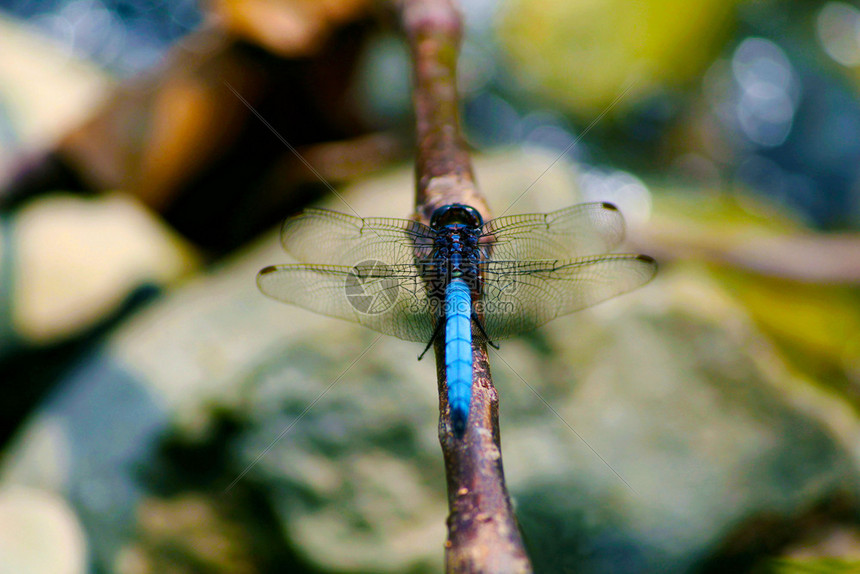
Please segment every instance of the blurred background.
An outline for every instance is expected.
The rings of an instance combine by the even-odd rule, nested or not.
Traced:
[[[287,261],[277,239],[277,222],[310,204],[370,215],[408,216],[413,212],[413,128],[409,59],[390,3],[367,0],[0,0],[0,573],[420,573],[441,571],[447,509],[433,361],[415,362],[419,347],[268,300],[255,287],[260,267]],[[462,120],[481,186],[495,214],[553,210],[581,201],[612,200],[628,219],[630,251],[649,253],[661,263],[657,279],[638,291],[505,343],[491,366],[500,395],[505,472],[536,572],[854,572],[860,565],[860,9],[851,2],[683,0],[462,0],[466,29],[460,62]]]

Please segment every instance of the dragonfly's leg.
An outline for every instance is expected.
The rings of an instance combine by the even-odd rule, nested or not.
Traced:
[[[428,342],[425,348],[422,352],[418,357],[419,362],[434,343],[446,321],[446,317],[442,315],[439,319],[432,336]]]
[[[472,320],[475,322],[484,338],[490,346],[498,350],[501,348],[489,338],[486,332],[482,323],[479,319],[476,313],[473,310],[472,315]]]

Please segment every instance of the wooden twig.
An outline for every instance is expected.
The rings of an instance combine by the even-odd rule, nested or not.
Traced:
[[[479,337],[473,337],[473,393],[468,427],[462,439],[456,438],[449,416],[443,342],[437,340],[435,347],[440,404],[439,434],[445,461],[449,502],[448,537],[446,544],[446,572],[451,573],[527,573],[532,571],[523,543],[504,480],[498,419],[498,397],[491,378],[486,346]],[[461,17],[452,0],[401,0],[400,5],[401,22],[410,46],[414,67],[414,100],[417,128],[416,186],[416,216],[425,223],[439,206],[452,203],[468,204],[476,208],[486,220],[490,214],[486,203],[475,184],[468,152],[460,133],[456,84],[456,64],[462,29]]]
[[[460,132],[456,80],[456,66],[462,27],[461,16],[450,0],[402,0],[401,5],[401,21],[410,45],[414,69],[414,88],[413,97],[416,119],[416,138],[418,147],[416,161],[416,208],[421,219],[427,221],[438,206],[457,202],[467,204],[478,209],[486,220],[489,213],[485,200],[475,186],[469,155]]]

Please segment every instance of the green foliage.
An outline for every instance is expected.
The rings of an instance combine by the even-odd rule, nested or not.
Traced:
[[[737,1],[706,0],[692,3],[681,0],[666,0],[646,2],[594,2],[559,0],[511,0],[501,20],[500,36],[519,81],[530,90],[549,99],[570,112],[590,121],[632,83],[630,95],[616,107],[621,110],[656,90],[682,85],[691,81],[709,64],[727,36]]]

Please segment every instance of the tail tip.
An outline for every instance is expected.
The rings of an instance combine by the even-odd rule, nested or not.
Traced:
[[[459,439],[465,434],[468,412],[458,409],[451,409],[451,420],[455,436]]]

